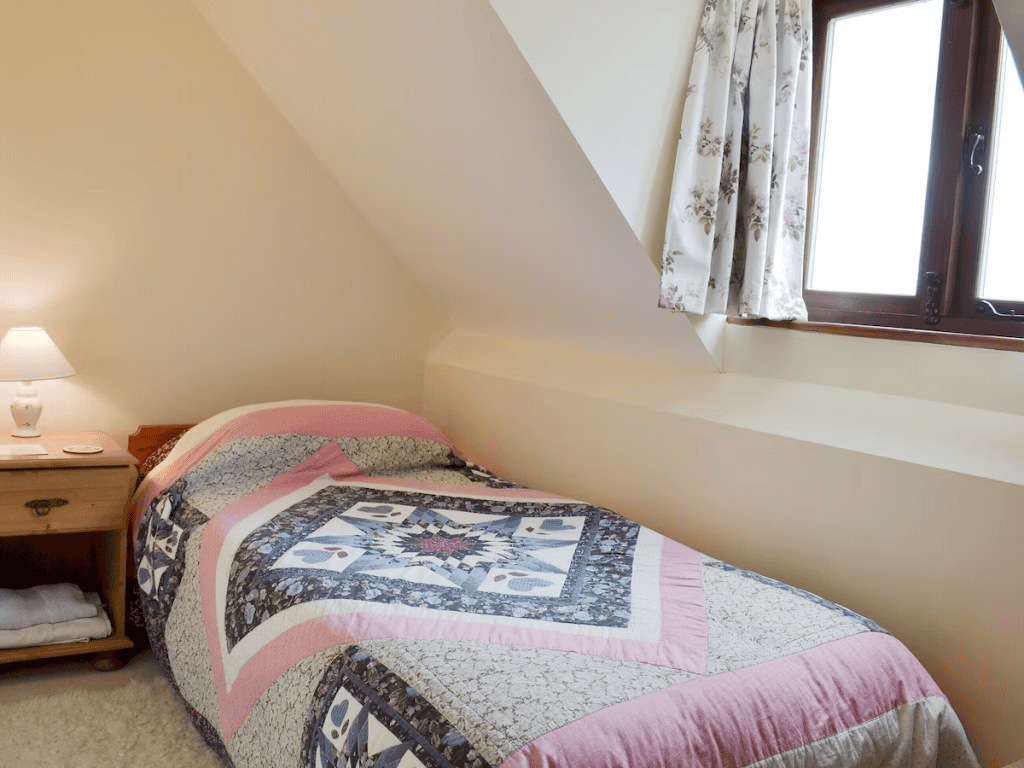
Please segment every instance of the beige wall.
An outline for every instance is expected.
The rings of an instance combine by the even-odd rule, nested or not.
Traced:
[[[103,428],[121,439],[140,422],[195,420],[242,402],[298,397],[370,400],[419,409],[424,355],[449,326],[266,96],[260,91],[191,4],[182,0],[1,0],[0,18],[0,330],[13,325],[43,325],[78,371],[76,377],[37,385],[45,403],[42,428]],[[0,384],[0,401],[13,396],[16,384]]]
[[[1002,26],[1012,49],[1015,53],[1015,61],[1020,75],[1024,80],[1024,70],[1021,65],[1024,61],[1024,6],[1017,0],[993,0]]]
[[[702,3],[684,0],[643,0],[627,2],[595,2],[591,0],[489,0],[654,263],[660,268],[671,180],[682,109]]]
[[[950,698],[985,766],[1003,766],[1024,755],[1024,656],[1024,574],[1019,560],[1024,540],[1024,418],[968,409],[948,411],[955,420],[945,430],[929,422],[937,404],[808,384],[793,399],[784,385],[735,374],[706,374],[510,340],[452,334],[428,359],[424,411],[474,460],[523,483],[606,506],[710,554],[823,595],[871,617],[890,630],[914,652]],[[991,434],[971,426],[972,415],[984,420]],[[794,412],[788,424],[780,405]]]
[[[492,8],[482,0],[359,0],[192,0],[196,6],[407,267],[456,327],[501,335],[511,335],[712,370],[714,363],[686,317],[657,309],[658,274],[611,196]]]

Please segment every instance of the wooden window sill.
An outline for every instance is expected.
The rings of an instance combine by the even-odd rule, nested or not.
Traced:
[[[726,321],[736,325],[759,326],[810,332],[863,337],[991,349],[1006,351],[1024,351],[1024,338],[946,332],[927,330],[894,328],[873,326],[806,321],[776,321],[760,319],[730,318]]]

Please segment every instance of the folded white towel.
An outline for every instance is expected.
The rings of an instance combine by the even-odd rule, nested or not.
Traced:
[[[52,624],[71,620],[97,616],[96,606],[87,601],[79,587],[70,583],[60,583],[33,587],[20,590],[0,589],[0,630],[15,630],[39,624]]]
[[[0,630],[0,649],[25,647],[39,645],[74,642],[107,637],[112,633],[112,626],[103,608],[100,596],[96,593],[88,593],[85,598],[89,605],[97,614],[88,618],[79,618],[57,623],[38,624],[25,628],[13,630]]]

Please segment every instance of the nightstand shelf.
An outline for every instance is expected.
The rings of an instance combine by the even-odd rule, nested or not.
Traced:
[[[93,654],[96,669],[116,669],[119,665],[112,652],[133,646],[125,631],[125,603],[128,545],[127,505],[135,486],[137,461],[102,432],[50,432],[24,442],[38,443],[46,448],[47,455],[0,456],[0,587],[15,588],[65,581],[76,583],[86,591],[100,592],[114,631],[109,637],[85,642],[43,645],[0,650],[0,664],[76,654]],[[64,445],[100,444],[102,453],[78,455],[63,452]],[[61,500],[48,509],[37,502],[55,499]],[[16,438],[0,437],[0,444],[16,442]]]

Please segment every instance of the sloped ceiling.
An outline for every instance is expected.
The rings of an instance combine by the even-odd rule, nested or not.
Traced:
[[[342,186],[353,201],[458,328],[484,334],[521,337],[711,370],[716,366],[686,317],[657,309],[658,272],[489,3],[476,0],[192,0],[201,13]]]
[[[1016,65],[1024,83],[1024,4],[1019,0],[993,0],[995,7],[1008,42],[1014,54]]]

